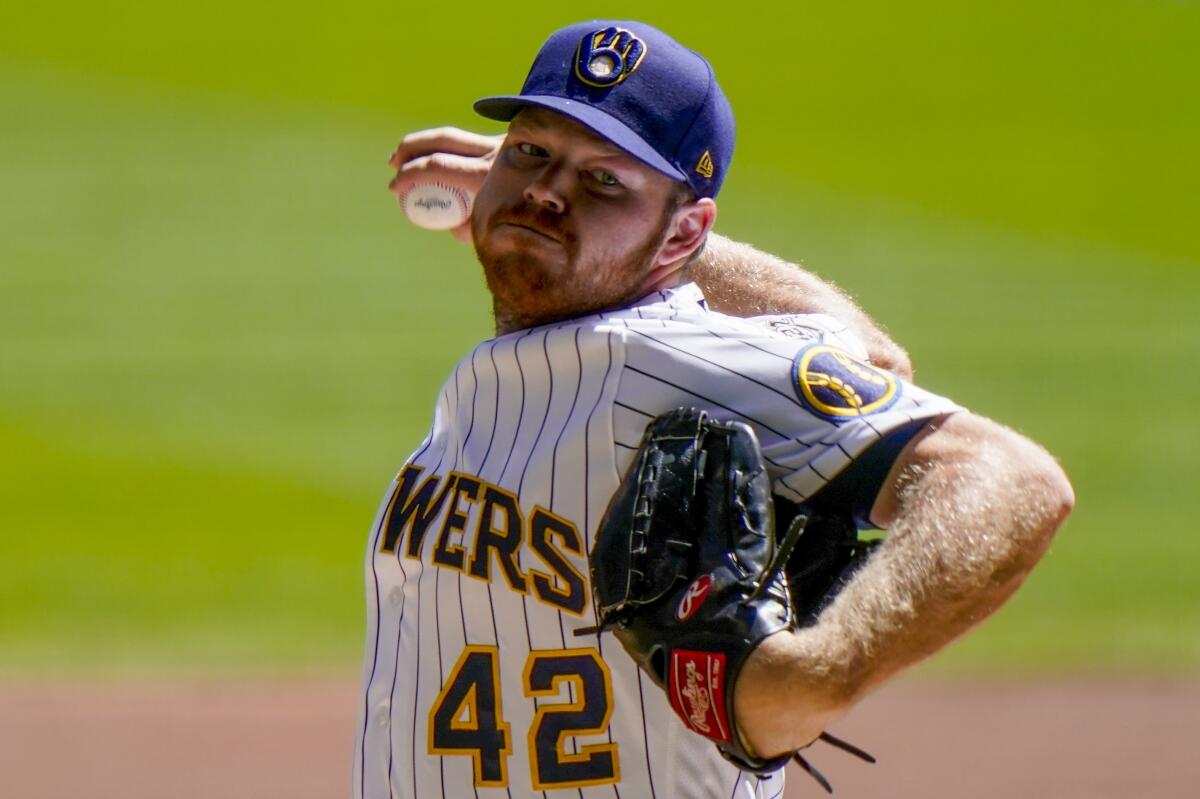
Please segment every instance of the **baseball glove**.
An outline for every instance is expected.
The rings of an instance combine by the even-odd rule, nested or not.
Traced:
[[[613,498],[601,523],[589,558],[598,626],[579,633],[610,630],[644,671],[666,692],[671,705],[689,729],[713,740],[721,754],[744,770],[763,774],[783,767],[793,756],[829,791],[829,783],[796,752],[765,760],[754,756],[741,741],[734,722],[732,687],[748,656],[763,639],[778,631],[797,628],[811,610],[794,608],[785,568],[810,519],[801,507],[788,508],[790,523],[777,541],[770,482],[754,431],[743,423],[714,421],[701,411],[681,409],[657,417],[648,428],[636,459]],[[839,576],[809,574],[813,588],[805,591],[806,602],[825,601]],[[829,553],[830,568],[844,569],[839,527],[828,545],[810,546],[810,550]],[[862,751],[823,732],[821,739],[875,762]]]

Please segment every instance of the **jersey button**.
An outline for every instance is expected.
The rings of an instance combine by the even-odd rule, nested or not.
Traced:
[[[391,589],[388,595],[388,599],[392,606],[397,607],[401,605],[403,601],[403,590],[398,586]]]
[[[385,700],[376,706],[375,715],[376,724],[380,727],[386,727],[390,722],[390,700]]]

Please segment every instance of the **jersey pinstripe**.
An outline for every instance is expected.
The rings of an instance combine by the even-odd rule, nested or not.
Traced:
[[[355,799],[387,797],[671,797],[771,797],[783,794],[782,773],[765,780],[743,774],[720,758],[710,742],[684,729],[659,689],[639,672],[611,635],[576,637],[574,630],[592,625],[587,557],[595,528],[651,417],[681,405],[708,408],[715,416],[748,421],[758,432],[777,492],[798,501],[810,496],[885,433],[898,425],[957,408],[944,399],[898,382],[898,398],[877,412],[846,419],[824,417],[804,402],[796,387],[794,360],[803,348],[818,342],[863,358],[862,347],[835,320],[818,316],[739,320],[708,312],[697,288],[690,286],[654,295],[632,308],[510,334],[482,343],[460,362],[438,396],[431,432],[392,482],[373,523],[366,558],[367,638],[353,777]]]

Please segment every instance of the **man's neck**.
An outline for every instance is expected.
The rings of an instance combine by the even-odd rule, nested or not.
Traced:
[[[503,335],[574,318],[578,318],[608,309],[607,308],[585,309],[574,312],[556,315],[523,316],[508,308],[493,300],[493,311],[497,336]],[[613,305],[608,308],[620,307],[620,305]]]
[[[632,306],[654,292],[672,289],[688,282],[687,270],[679,269],[666,276],[669,279],[648,281],[631,292],[630,296],[620,301],[601,306],[577,309],[576,311],[555,315],[524,316],[502,304],[493,297],[493,312],[497,336],[552,323]]]

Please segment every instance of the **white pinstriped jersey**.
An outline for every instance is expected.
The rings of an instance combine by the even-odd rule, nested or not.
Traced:
[[[587,559],[595,529],[652,416],[680,406],[695,406],[754,426],[778,493],[799,502],[810,496],[885,433],[911,421],[954,410],[956,406],[865,364],[863,347],[837,321],[819,315],[740,320],[707,311],[695,285],[653,295],[634,307],[509,334],[482,343],[460,362],[438,396],[432,430],[391,484],[373,524],[366,559],[367,639],[353,778],[355,799],[453,797],[668,799],[782,796],[783,772],[760,780],[724,762],[711,742],[685,729],[658,688],[640,672],[611,635],[576,637],[574,630],[593,625]]]

